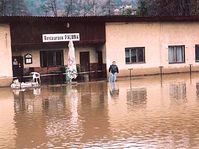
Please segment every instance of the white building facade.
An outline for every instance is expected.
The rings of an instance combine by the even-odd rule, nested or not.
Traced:
[[[199,71],[199,22],[133,22],[127,23],[121,22],[117,23],[106,23],[106,46],[107,64],[114,60],[116,61],[120,69],[119,76],[125,76],[129,75],[129,69],[133,69],[133,75],[143,75],[156,74],[160,73],[160,68],[162,68],[163,73],[167,73],[186,72],[190,70],[190,64],[193,71]]]

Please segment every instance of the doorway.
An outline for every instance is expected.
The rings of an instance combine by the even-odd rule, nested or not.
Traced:
[[[89,52],[80,52],[80,72],[83,72],[83,76],[85,80],[89,80],[90,76],[90,56]]]
[[[98,78],[102,78],[103,76],[103,60],[102,51],[98,51]]]
[[[13,77],[23,76],[23,67],[24,69],[23,62],[23,57],[21,56],[13,56],[12,59],[12,63],[13,73]],[[19,67],[20,65],[20,69]]]

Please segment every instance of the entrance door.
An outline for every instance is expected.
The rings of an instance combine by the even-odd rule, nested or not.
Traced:
[[[84,72],[82,75],[84,81],[89,81],[90,79],[90,59],[89,52],[80,52],[80,72]]]
[[[98,72],[99,70],[98,74],[98,78],[102,78],[103,74],[102,72],[103,70],[103,62],[102,51],[98,51]]]
[[[23,76],[23,70],[22,72],[23,68],[23,57],[21,56],[13,56],[12,59],[12,63],[13,73],[13,77],[22,76]],[[19,69],[19,64],[21,66]]]
[[[80,52],[80,71],[83,72],[89,72],[90,70],[90,59],[89,52]]]

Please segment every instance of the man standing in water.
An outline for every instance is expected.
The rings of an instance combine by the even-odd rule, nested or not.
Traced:
[[[117,66],[115,60],[114,62],[113,60],[112,65],[110,65],[109,70],[110,74],[109,79],[110,82],[115,82],[117,78],[117,73],[119,73],[119,70]]]

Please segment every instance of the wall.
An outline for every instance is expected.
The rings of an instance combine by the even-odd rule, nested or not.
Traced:
[[[198,39],[199,31],[199,23],[187,22],[170,23],[166,22],[158,23],[148,22],[142,23],[144,22],[135,22],[131,23],[106,23],[106,56],[107,68],[111,63],[114,59],[116,61],[120,69],[120,76],[125,76],[129,74],[129,68],[133,68],[133,72],[135,75],[156,74],[160,72],[159,66],[163,66],[163,72],[165,73],[182,72],[189,71],[189,64],[193,64],[193,70],[197,71],[199,67],[199,64],[195,62],[195,44],[199,44],[199,37]],[[125,47],[145,47],[145,63],[139,64],[125,64]],[[185,63],[177,64],[168,64],[168,45],[185,45]]]
[[[1,49],[0,56],[1,61],[0,70],[0,86],[9,86],[12,81],[12,63],[11,45],[10,30],[10,26],[6,24],[0,24],[0,51]]]

